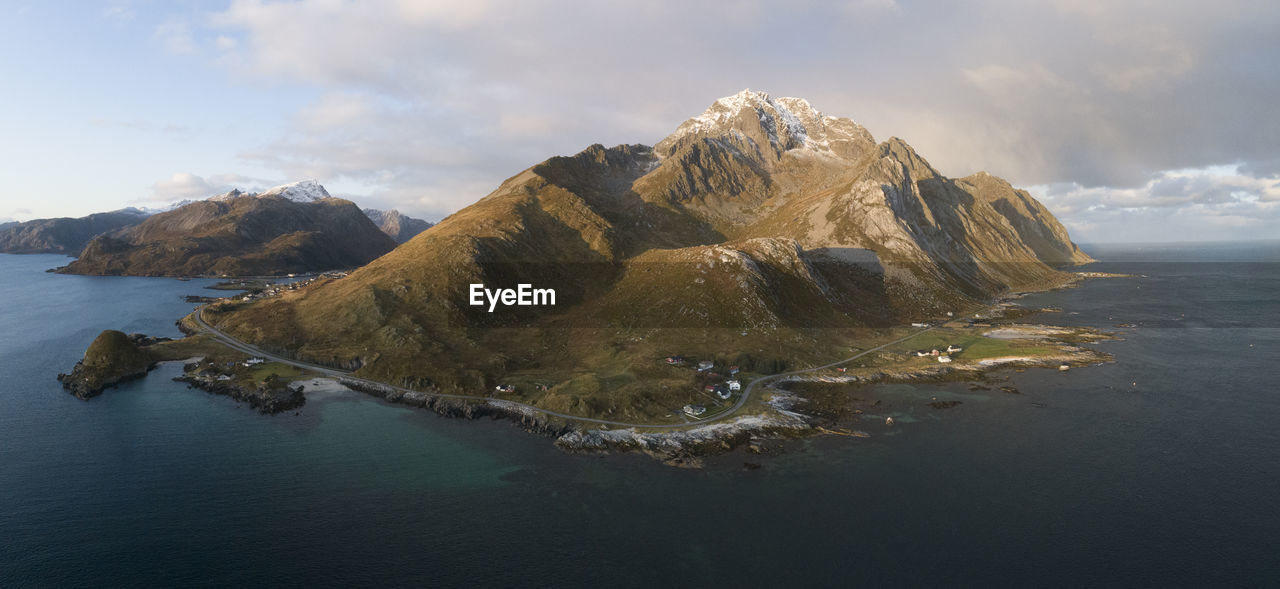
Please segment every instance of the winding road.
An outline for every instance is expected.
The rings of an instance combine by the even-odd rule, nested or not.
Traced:
[[[639,424],[585,417],[557,412],[520,402],[467,395],[439,393],[426,393],[352,376],[350,372],[321,366],[268,353],[254,346],[234,338],[206,323],[202,318],[203,306],[196,309],[193,318],[200,328],[206,331],[223,344],[235,350],[331,377],[347,379],[378,387],[387,387],[403,393],[425,394],[436,397],[485,402],[498,407],[516,407],[538,413],[578,422],[639,429],[680,429],[699,426],[724,420],[734,414],[746,404],[756,387],[776,379],[828,369],[842,365],[874,352],[902,342],[933,329],[928,327],[901,338],[861,352],[850,357],[820,366],[759,377],[748,383],[736,403],[728,410],[706,419],[684,424]]]

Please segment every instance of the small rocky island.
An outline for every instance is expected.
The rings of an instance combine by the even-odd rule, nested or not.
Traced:
[[[72,395],[85,400],[98,395],[107,387],[112,387],[122,382],[143,377],[157,364],[154,358],[139,346],[157,341],[140,334],[128,335],[120,331],[108,330],[99,334],[88,348],[83,359],[77,363],[69,374],[59,374],[57,378]]]
[[[58,374],[58,379],[73,396],[87,400],[122,382],[143,377],[161,362],[184,361],[184,374],[174,379],[210,393],[231,397],[265,414],[273,414],[301,407],[305,402],[302,385],[294,382],[304,376],[302,372],[291,367],[248,356],[213,341],[206,335],[194,334],[189,325],[179,322],[190,336],[177,340],[106,330],[97,336],[69,374]]]

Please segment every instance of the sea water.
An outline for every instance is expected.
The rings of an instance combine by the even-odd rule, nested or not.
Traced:
[[[1032,295],[1024,304],[1062,308],[1030,320],[1106,328],[1123,339],[1094,345],[1114,355],[1117,362],[1093,367],[1004,373],[1021,394],[944,385],[883,385],[874,391],[898,425],[872,419],[842,424],[871,432],[871,438],[821,437],[785,444],[785,454],[763,457],[736,452],[710,459],[702,470],[676,469],[635,455],[571,456],[503,421],[449,419],[349,392],[318,392],[297,412],[270,416],[172,381],[181,368],[173,363],[86,402],[64,392],[54,375],[69,370],[102,328],[177,337],[174,321],[192,308],[181,296],[206,293],[203,280],[66,276],[43,272],[68,258],[0,254],[0,586],[461,585],[854,585],[1259,585],[1280,579],[1280,510],[1273,501],[1280,476],[1280,323],[1280,243],[1181,245],[1092,246],[1085,249],[1102,261],[1085,269],[1143,276],[1089,280],[1079,288]],[[942,411],[927,404],[933,397],[962,403]]]

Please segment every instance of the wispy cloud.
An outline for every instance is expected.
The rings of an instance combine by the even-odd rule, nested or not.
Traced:
[[[176,17],[168,19],[156,26],[154,33],[155,37],[161,41],[168,51],[177,54],[188,54],[196,52],[196,45],[190,24],[184,20]]]

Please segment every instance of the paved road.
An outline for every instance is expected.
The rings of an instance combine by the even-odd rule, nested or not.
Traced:
[[[485,402],[499,407],[506,406],[519,408],[572,421],[638,429],[675,429],[700,426],[726,419],[743,407],[756,387],[773,380],[832,368],[904,341],[932,329],[924,328],[907,336],[864,351],[847,358],[821,366],[758,377],[747,384],[737,402],[729,410],[707,419],[684,424],[639,424],[584,417],[557,412],[514,401],[487,398],[470,395],[435,393],[425,393],[437,397]],[[203,307],[199,307],[193,315],[197,324],[222,343],[241,352],[337,378],[343,378],[379,387],[386,387],[405,393],[424,393],[353,376],[348,372],[274,355],[232,337],[206,323],[202,317]]]

